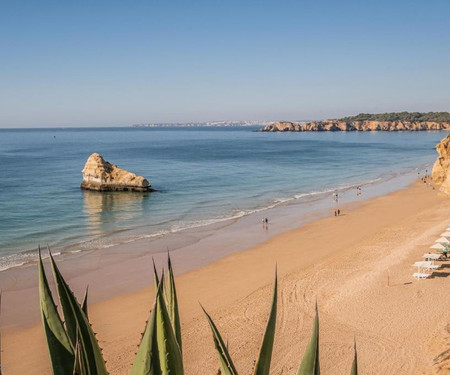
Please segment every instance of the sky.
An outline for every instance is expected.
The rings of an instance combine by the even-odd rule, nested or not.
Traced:
[[[138,123],[169,122],[198,122],[218,120],[308,120],[337,117],[365,112],[372,113],[396,111],[450,111],[450,0],[309,1],[163,0],[56,1],[44,0],[0,0],[0,127],[126,126]]]

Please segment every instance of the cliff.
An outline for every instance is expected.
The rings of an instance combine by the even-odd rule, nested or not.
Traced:
[[[299,131],[301,131],[301,124],[297,122],[276,122],[265,126],[261,131],[278,132]]]
[[[438,122],[426,121],[420,122],[398,121],[372,121],[368,120],[364,121],[352,121],[330,120],[323,120],[325,121],[310,122],[302,124],[295,122],[278,122],[268,125],[261,129],[261,131],[275,132],[282,131],[415,131],[438,130],[450,130],[450,123],[444,122]]]
[[[147,179],[113,165],[103,159],[103,157],[96,153],[93,153],[88,159],[82,171],[83,177],[81,188],[88,190],[105,191],[135,191],[142,192],[151,190],[151,187]]]
[[[450,133],[447,137],[442,140],[437,144],[436,149],[439,155],[436,161],[433,166],[432,173],[432,179],[435,184],[440,186],[440,191],[450,195]]]

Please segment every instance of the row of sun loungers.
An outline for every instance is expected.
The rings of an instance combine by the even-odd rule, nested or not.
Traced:
[[[429,248],[435,249],[438,253],[427,253],[423,254],[424,261],[418,261],[413,264],[413,266],[418,268],[418,271],[413,274],[413,277],[417,279],[425,279],[431,276],[434,271],[442,267],[440,264],[433,263],[438,260],[446,259],[446,255],[450,252],[450,227],[448,227],[446,231],[442,233],[440,238],[436,240],[435,244]]]

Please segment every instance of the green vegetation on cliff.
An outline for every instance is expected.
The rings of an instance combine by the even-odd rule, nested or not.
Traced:
[[[450,112],[430,112],[426,113],[416,112],[392,112],[394,113],[371,114],[361,113],[355,116],[344,117],[338,120],[343,121],[349,122],[358,121],[397,121],[420,122],[443,122],[450,123]]]

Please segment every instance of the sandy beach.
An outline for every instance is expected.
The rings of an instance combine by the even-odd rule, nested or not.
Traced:
[[[412,266],[450,223],[450,200],[418,182],[410,187],[378,198],[343,206],[343,216],[323,218],[305,224],[296,229],[271,237],[264,243],[230,255],[198,268],[185,272],[184,256],[173,254],[181,313],[186,374],[217,374],[218,363],[207,323],[199,306],[199,300],[214,319],[223,336],[229,339],[230,352],[240,373],[250,373],[259,348],[269,306],[274,270],[277,263],[279,278],[279,309],[272,370],[272,374],[295,374],[310,336],[315,301],[318,301],[320,320],[320,362],[324,374],[349,374],[352,358],[353,337],[357,340],[360,374],[450,374],[450,299],[448,295],[450,261],[442,262],[442,267],[429,280],[416,280],[411,276],[416,269]],[[107,298],[90,306],[90,318],[104,352],[110,374],[128,374],[153,298],[151,256],[143,254],[128,262],[105,264],[101,273],[92,264],[81,280],[67,265],[61,269],[76,292],[81,294],[86,282],[95,293],[96,285],[110,285],[115,290],[106,294]],[[6,321],[2,335],[4,374],[51,374],[46,346],[37,308],[37,289],[32,284],[36,274],[27,270],[29,284],[21,289],[9,278],[4,299]],[[163,265],[164,253],[157,257],[158,265]],[[126,292],[131,283],[137,291]]]

